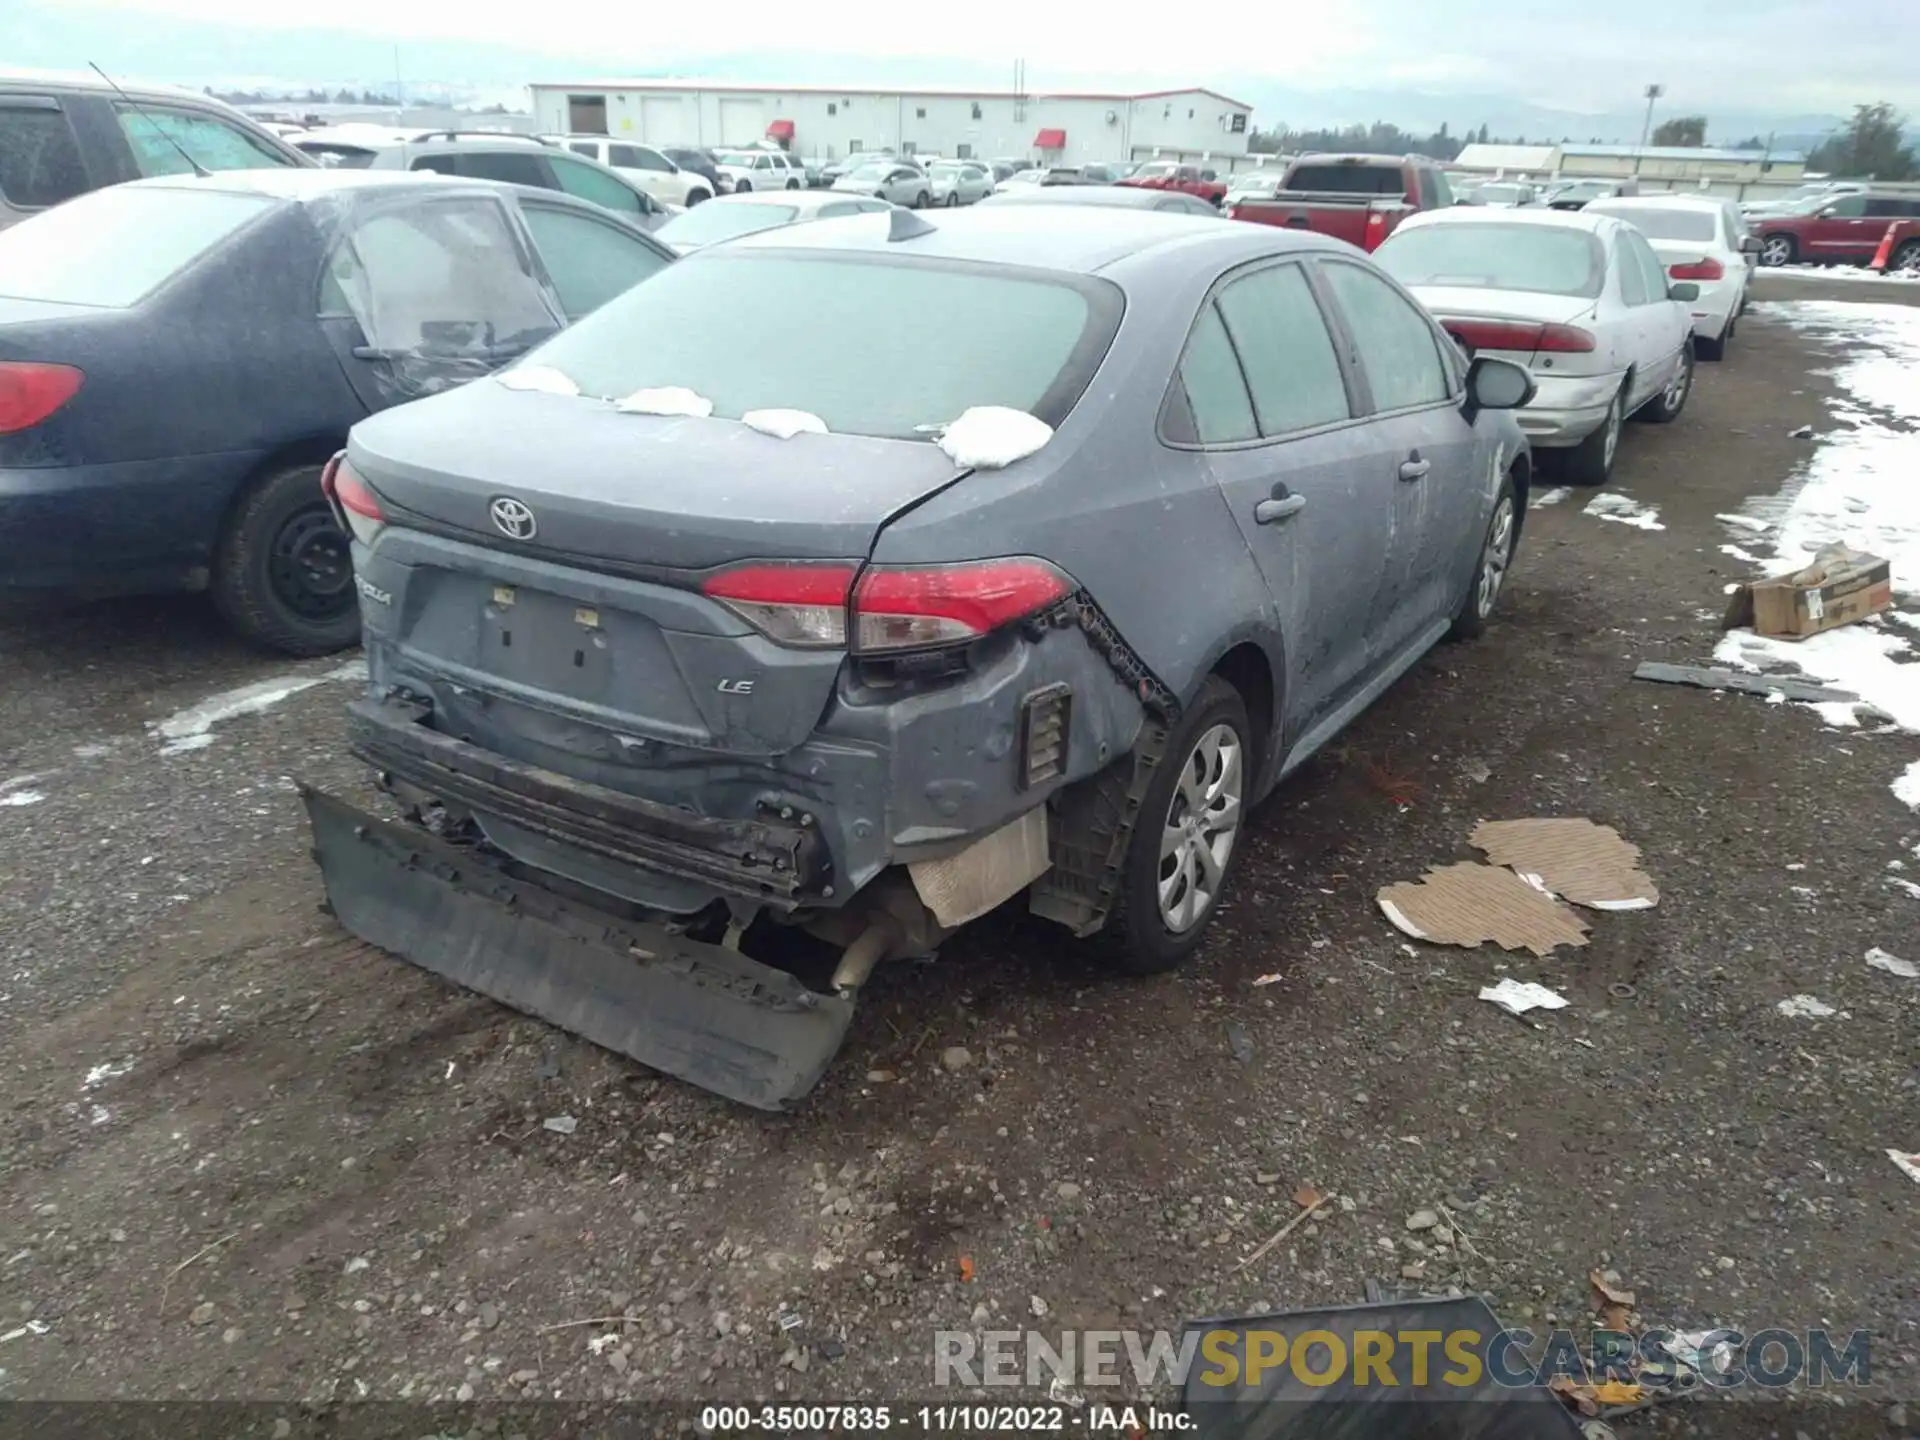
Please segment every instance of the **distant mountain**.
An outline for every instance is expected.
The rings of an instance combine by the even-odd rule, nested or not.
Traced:
[[[669,65],[614,57],[579,41],[567,27],[530,27],[526,43],[512,46],[460,39],[403,41],[398,48],[378,37],[318,27],[239,27],[118,8],[99,9],[67,0],[8,0],[6,64],[76,70],[94,61],[116,77],[245,90],[393,90],[396,67],[409,99],[521,108],[528,81],[627,78],[718,78],[765,83],[1009,88],[1013,68],[952,59],[757,52],[685,57]],[[1257,128],[1317,129],[1382,121],[1421,135],[1446,124],[1455,135],[1485,124],[1497,137],[1630,143],[1639,140],[1645,116],[1637,109],[1587,115],[1510,96],[1282,85],[1271,77],[1230,72],[1207,76],[1088,74],[1033,67],[1028,88],[1141,90],[1197,82],[1252,104]],[[1841,116],[1771,113],[1756,109],[1708,116],[1710,145],[1772,133],[1778,149],[1808,148],[1844,121]]]

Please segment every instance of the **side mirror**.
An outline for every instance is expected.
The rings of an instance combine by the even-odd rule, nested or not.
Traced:
[[[1697,300],[1700,294],[1700,286],[1693,281],[1671,283],[1668,288],[1668,298],[1674,302],[1690,303]]]
[[[1506,410],[1522,408],[1533,400],[1537,390],[1536,382],[1527,368],[1514,362],[1495,357],[1478,357],[1470,362],[1466,382],[1467,393],[1473,406],[1482,409]]]
[[[1745,254],[1758,254],[1762,248],[1762,242],[1760,237],[1749,234],[1742,237],[1739,242],[1739,249]]]

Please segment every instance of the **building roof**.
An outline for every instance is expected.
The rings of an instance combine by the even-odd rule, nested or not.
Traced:
[[[1251,105],[1205,87],[1129,92],[1014,91],[994,89],[933,86],[901,87],[849,86],[808,83],[777,84],[732,82],[691,78],[603,79],[531,82],[529,89],[585,91],[642,90],[692,92],[734,92],[773,95],[889,96],[894,95],[968,99],[1029,100],[1141,101],[1185,95],[1204,94],[1238,109],[1251,110]]]
[[[1546,170],[1555,169],[1557,147],[1549,145],[1520,145],[1489,143],[1474,143],[1464,146],[1453,163],[1468,169]]]
[[[1805,152],[1797,150],[1731,149],[1700,147],[1642,146],[1609,144],[1568,144],[1559,147],[1563,155],[1620,158],[1638,158],[1656,160],[1703,160],[1754,163],[1765,161],[1794,163],[1806,160]]]

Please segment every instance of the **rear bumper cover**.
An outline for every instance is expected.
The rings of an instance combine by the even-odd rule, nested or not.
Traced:
[[[1625,372],[1589,377],[1546,376],[1535,370],[1537,393],[1534,401],[1516,413],[1519,425],[1533,446],[1545,448],[1569,447],[1577,444],[1600,427],[1605,418],[1609,404],[1621,387]]]
[[[701,883],[718,892],[789,909],[816,891],[830,871],[829,852],[817,826],[780,820],[720,820],[702,816],[505,757],[424,725],[429,707],[401,700],[364,698],[349,705],[349,750],[375,769],[425,791],[449,805],[498,816],[537,833],[613,861]]]

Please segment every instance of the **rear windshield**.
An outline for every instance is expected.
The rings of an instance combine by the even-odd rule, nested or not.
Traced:
[[[1404,227],[1391,234],[1374,252],[1374,260],[1407,287],[1446,286],[1556,294],[1592,298],[1600,295],[1605,275],[1605,254],[1597,238],[1587,230],[1528,224],[1474,223]]]
[[[1286,179],[1285,190],[1301,192],[1331,192],[1376,195],[1403,195],[1406,188],[1404,172],[1399,165],[1337,164],[1310,164],[1297,166]]]
[[[1643,207],[1611,207],[1604,204],[1591,204],[1586,207],[1586,213],[1612,216],[1631,224],[1650,240],[1694,242],[1713,242],[1717,237],[1718,232],[1715,214],[1691,209]]]
[[[719,250],[662,271],[541,346],[533,363],[561,370],[587,395],[615,399],[646,387],[685,387],[712,401],[716,417],[736,418],[755,408],[788,408],[814,413],[833,432],[923,440],[973,406],[1006,406],[1058,425],[1084,389],[1111,339],[1123,305],[1109,284],[999,268],[937,264],[867,256]],[[902,317],[941,316],[938,344],[929,344],[924,328]]]
[[[128,307],[251,221],[282,202],[266,196],[210,190],[117,186],[73,199],[0,232],[0,293],[7,297],[95,307]]]
[[[656,239],[677,247],[695,248],[792,223],[799,217],[797,206],[768,203],[721,203],[704,204],[690,209],[666,222],[653,232]]]

